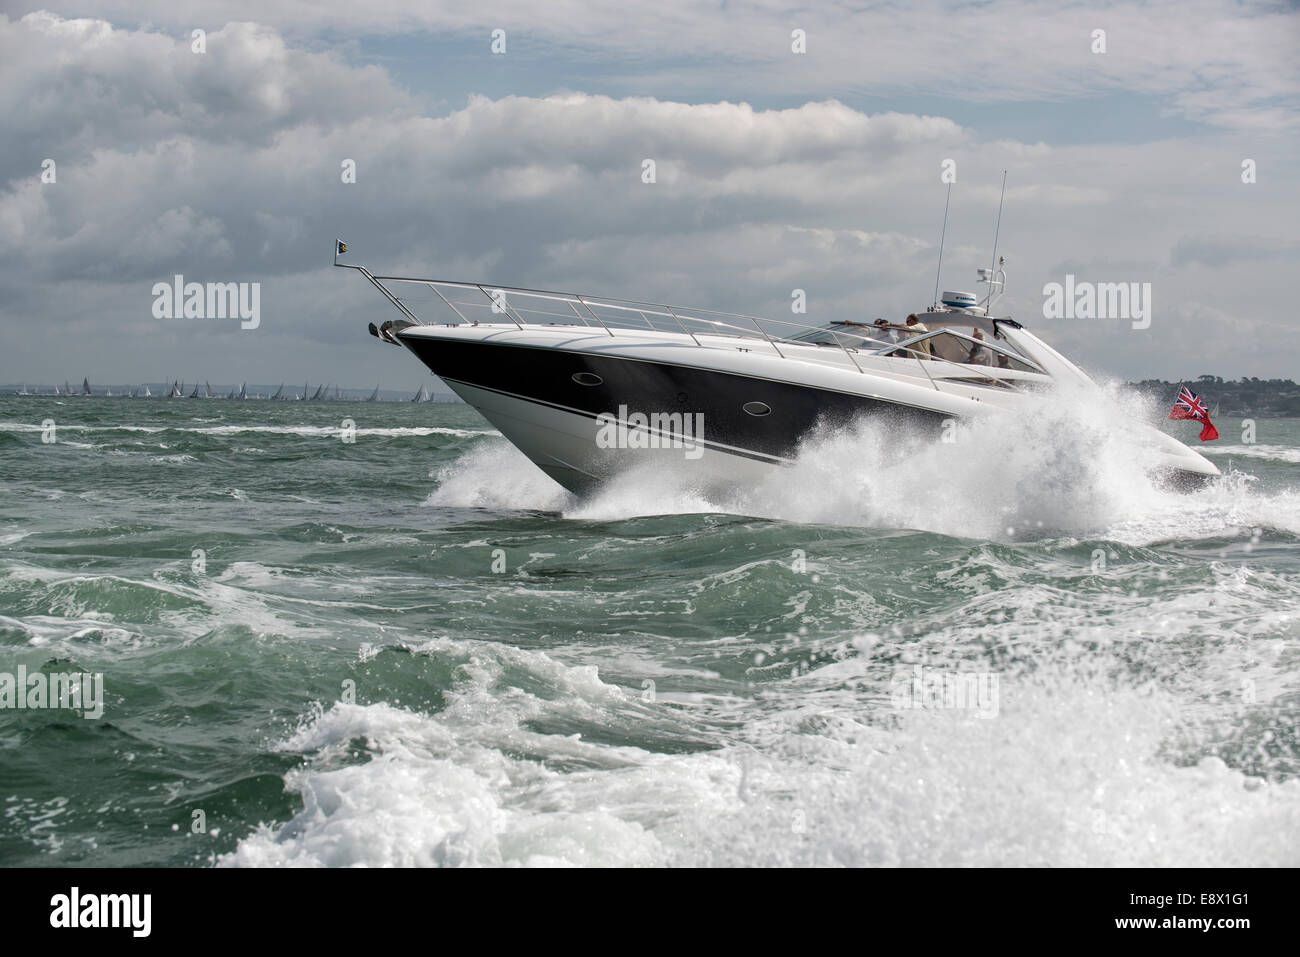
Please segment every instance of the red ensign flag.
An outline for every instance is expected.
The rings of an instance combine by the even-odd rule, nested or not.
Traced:
[[[1203,423],[1203,428],[1199,437],[1201,442],[1219,439],[1219,433],[1210,420],[1206,407],[1199,397],[1185,386],[1181,387],[1173,408],[1168,418],[1172,420],[1195,420]]]

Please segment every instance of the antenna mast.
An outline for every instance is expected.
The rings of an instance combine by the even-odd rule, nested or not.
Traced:
[[[1005,189],[1007,174],[1007,170],[1004,169],[997,221],[995,229],[995,240],[993,246],[993,252],[989,273],[990,279],[996,279],[997,259],[997,247],[1000,234],[1000,223],[1005,195]],[[990,283],[989,297],[986,301],[986,315],[990,314],[994,291],[994,285]]]
[[[938,308],[938,296],[944,244],[946,236],[946,225],[948,217],[952,183],[949,181],[945,205],[945,209],[938,261],[938,266],[936,270],[936,277],[934,297],[932,309]]]

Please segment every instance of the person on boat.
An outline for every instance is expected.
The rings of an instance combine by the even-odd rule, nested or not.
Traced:
[[[916,314],[909,314],[901,328],[905,333],[904,339],[925,334],[930,331],[919,319]],[[922,342],[909,346],[906,355],[923,359],[933,359],[933,341],[928,339]]]
[[[890,344],[896,344],[900,342],[902,337],[898,327],[889,323],[883,318],[876,318],[872,324],[878,335],[886,342]]]
[[[910,314],[904,324],[893,324],[879,318],[872,324],[886,335],[890,343],[898,343],[904,340],[928,332],[928,328],[921,322],[915,314]],[[902,357],[933,358],[930,339],[911,347],[904,348],[888,353],[888,357]]]
[[[984,343],[984,336],[980,328],[973,328],[973,339],[979,340],[972,345],[966,360],[968,364],[975,364],[993,366],[992,353]]]
[[[846,335],[850,337],[846,342],[837,335],[833,336],[834,342],[852,348],[864,342],[872,342],[871,336],[850,332]],[[859,322],[851,320],[834,320],[830,325],[859,328],[868,330],[873,327],[865,322]]]

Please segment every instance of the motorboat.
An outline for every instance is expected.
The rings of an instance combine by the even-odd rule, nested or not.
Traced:
[[[377,339],[406,348],[556,482],[575,493],[588,495],[637,462],[653,459],[683,461],[702,486],[752,481],[794,461],[802,442],[819,430],[874,416],[937,440],[956,423],[991,414],[1030,414],[1047,392],[1064,388],[1100,390],[1087,374],[1012,317],[994,315],[992,307],[1005,285],[1005,261],[978,273],[990,291],[982,301],[969,292],[946,291],[911,324],[842,320],[820,326],[672,305],[468,282],[376,275],[361,265],[338,262],[346,246],[336,242],[335,265],[358,270],[401,315],[368,329]],[[1221,473],[1208,459],[1152,425],[1137,425],[1160,478],[1181,487],[1199,487]],[[436,318],[420,319],[413,309],[436,309]]]

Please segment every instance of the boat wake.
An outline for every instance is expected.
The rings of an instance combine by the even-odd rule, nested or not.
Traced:
[[[1158,454],[1138,424],[1160,419],[1149,403],[1131,392],[1112,388],[1084,403],[1066,393],[1047,398],[1034,416],[996,415],[961,425],[946,442],[923,439],[875,420],[859,421],[846,428],[822,431],[805,441],[793,466],[775,470],[759,485],[724,489],[699,487],[688,464],[638,466],[627,470],[593,496],[581,499],[563,490],[505,442],[480,443],[437,473],[438,486],[427,502],[436,506],[553,511],[572,519],[606,521],[654,515],[720,512],[795,523],[923,530],[960,538],[1009,541],[1096,535],[1136,544],[1182,537],[1199,538],[1265,527],[1300,535],[1300,489],[1259,489],[1250,475],[1231,471],[1195,493],[1180,493],[1163,486],[1157,473]]]
[[[620,728],[663,712],[598,679],[593,669],[568,667],[539,652],[438,640],[416,653],[465,667],[445,710],[434,716],[379,704],[335,704],[306,721],[281,747],[308,760],[285,781],[302,799],[302,812],[281,827],[262,826],[219,861],[226,866],[592,866],[678,865],[782,866],[1295,866],[1300,860],[1295,842],[1278,839],[1300,827],[1300,780],[1276,782],[1230,768],[1216,756],[1170,761],[1169,745],[1184,724],[1178,701],[1167,693],[1046,668],[1003,684],[998,721],[951,711],[903,711],[887,726],[871,721],[862,693],[846,688],[847,671],[861,666],[861,657],[805,675],[786,690],[779,709],[745,723],[742,738],[686,753],[666,753],[532,731],[538,725]],[[512,675],[527,674],[534,693],[499,694]],[[360,739],[367,742],[369,760],[359,765],[346,757]],[[709,716],[686,710],[680,719],[698,727]]]

